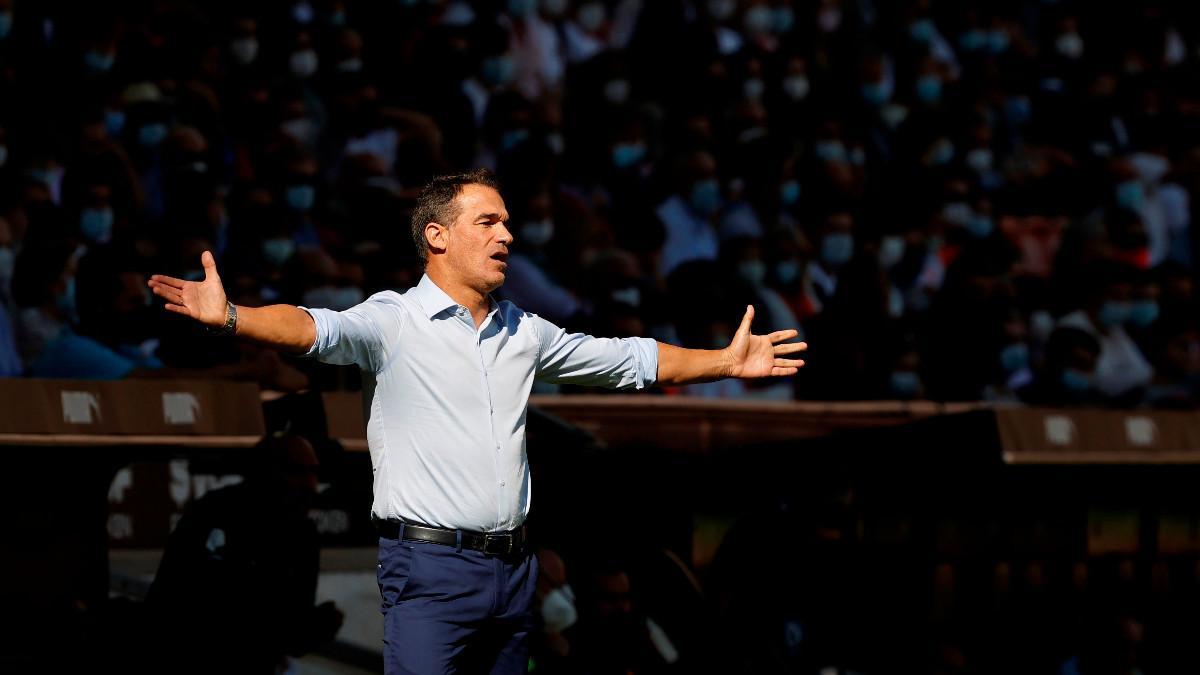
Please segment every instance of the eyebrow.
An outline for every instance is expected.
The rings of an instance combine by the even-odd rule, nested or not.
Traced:
[[[507,220],[502,214],[498,213],[485,213],[477,216],[475,220],[476,222],[484,220],[493,221],[499,221],[503,222]]]

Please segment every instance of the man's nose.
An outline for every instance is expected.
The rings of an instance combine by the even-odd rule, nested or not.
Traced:
[[[498,223],[498,230],[497,241],[506,245],[511,244],[514,239],[512,232],[505,223]]]

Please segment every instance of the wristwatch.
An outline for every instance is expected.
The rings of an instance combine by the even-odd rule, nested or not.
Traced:
[[[232,302],[227,301],[225,322],[222,326],[214,328],[209,328],[210,332],[217,335],[232,335],[236,332],[237,314],[236,306]]]

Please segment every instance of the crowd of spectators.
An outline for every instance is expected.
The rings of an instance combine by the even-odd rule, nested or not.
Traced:
[[[143,281],[152,272],[196,279],[202,250],[214,251],[231,299],[246,304],[285,302],[344,310],[380,289],[408,289],[421,277],[408,222],[416,190],[434,174],[482,166],[498,173],[516,237],[503,296],[568,328],[598,335],[643,335],[698,348],[725,347],[747,303],[757,306],[760,331],[798,326],[811,346],[807,368],[792,380],[759,387],[726,381],[666,393],[759,398],[995,400],[1033,403],[1190,406],[1200,397],[1200,356],[1190,204],[1200,184],[1200,45],[1194,4],[1183,2],[768,0],[306,0],[257,3],[157,1],[68,4],[0,1],[0,376],[108,378],[184,374],[252,379],[274,389],[353,386],[353,377],[207,336],[155,307]]]

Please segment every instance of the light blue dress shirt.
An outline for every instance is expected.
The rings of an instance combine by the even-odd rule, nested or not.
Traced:
[[[492,302],[490,312],[477,331],[469,311],[450,298],[426,275],[417,286],[402,294],[386,290],[345,311],[303,308],[315,319],[316,339],[308,354],[326,363],[358,365],[364,371],[364,404],[374,476],[373,517],[486,532],[515,529],[523,523],[530,507],[531,483],[525,448],[525,428],[528,399],[534,380],[639,390],[656,382],[659,349],[655,340],[644,338],[608,339],[570,333],[506,301]]]

